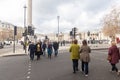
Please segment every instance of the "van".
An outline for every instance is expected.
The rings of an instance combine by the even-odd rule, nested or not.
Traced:
[[[10,45],[12,43],[9,41],[4,41],[5,46],[6,45]]]

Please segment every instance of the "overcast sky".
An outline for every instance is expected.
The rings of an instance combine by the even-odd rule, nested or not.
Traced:
[[[36,28],[35,32],[40,33],[57,33],[58,25],[57,16],[60,16],[59,22],[60,24],[60,32],[69,32],[73,27],[77,27],[79,30],[80,31],[85,31],[99,29],[101,26],[101,22],[104,15],[108,13],[111,9],[111,8],[119,5],[120,4],[120,0],[33,0],[33,18],[32,23],[35,27]],[[24,25],[24,8],[23,8],[27,1],[28,0],[0,0],[0,20],[3,21],[11,23],[15,25],[22,26]]]

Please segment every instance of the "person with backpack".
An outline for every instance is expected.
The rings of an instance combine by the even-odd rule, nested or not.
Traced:
[[[53,52],[53,46],[51,42],[48,42],[47,53],[48,53],[48,57],[50,60]]]

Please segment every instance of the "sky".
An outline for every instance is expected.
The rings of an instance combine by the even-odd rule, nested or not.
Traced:
[[[99,29],[102,27],[102,20],[105,15],[110,12],[111,9],[115,7],[120,5],[120,0],[33,0],[32,3],[33,3],[32,8],[32,23],[36,29],[35,30],[36,33],[41,33],[45,34],[52,33],[57,33],[58,29],[58,21],[57,16],[60,16],[59,21],[59,28],[60,32],[64,33],[68,33],[71,31],[73,27],[76,27],[79,31],[83,32],[84,31],[89,31]],[[27,4],[27,0],[0,0],[0,20],[6,22],[12,23],[14,25],[20,26],[24,26],[24,9],[23,7]]]

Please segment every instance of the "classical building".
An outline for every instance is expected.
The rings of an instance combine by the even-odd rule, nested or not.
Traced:
[[[9,40],[13,40],[14,32],[14,25],[10,23],[6,22],[4,22],[0,21],[0,41]],[[22,34],[24,30],[22,27],[18,27],[17,25],[17,32],[16,39],[20,39],[22,36]]]

